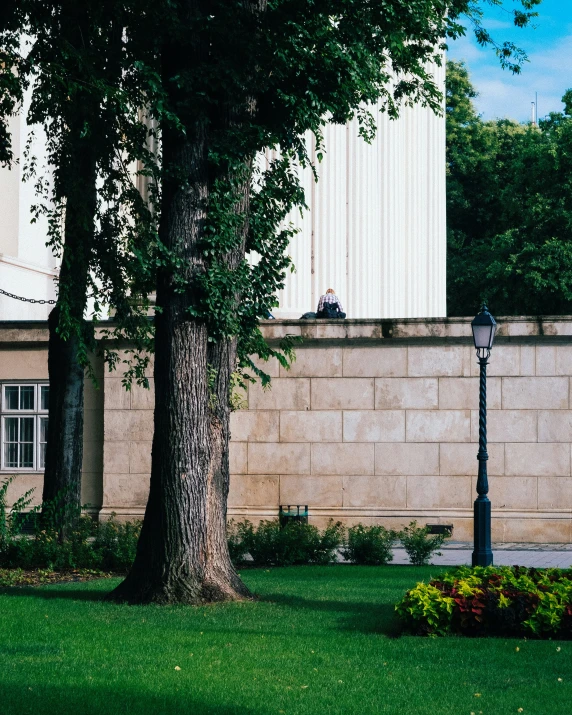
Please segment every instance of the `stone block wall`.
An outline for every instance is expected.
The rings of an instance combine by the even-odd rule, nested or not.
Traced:
[[[349,523],[378,523],[395,526],[412,521],[454,523],[456,538],[471,540],[477,468],[479,367],[471,344],[469,320],[397,321],[383,325],[387,338],[373,321],[347,321],[343,324],[302,324],[306,336],[290,371],[275,363],[265,366],[272,377],[272,389],[265,391],[257,384],[249,388],[248,409],[232,415],[232,424],[230,513],[236,518],[246,516],[254,519],[275,516],[280,504],[308,504],[313,522],[322,524],[330,517]],[[572,475],[571,471],[572,405],[570,394],[572,370],[572,342],[566,333],[572,325],[514,319],[502,322],[488,369],[488,417],[490,496],[493,506],[493,539],[499,541],[572,542]],[[299,321],[265,326],[278,337],[300,329]]]
[[[273,378],[270,390],[251,384],[247,396],[248,408],[232,414],[230,517],[257,519],[276,517],[280,504],[309,504],[312,522],[323,525],[330,517],[351,523],[379,523],[396,527],[411,521],[454,524],[454,538],[472,540],[472,504],[475,497],[478,439],[478,366],[471,341],[469,319],[387,321],[269,321],[262,326],[269,341],[276,343],[287,333],[304,337],[290,371],[271,361],[264,367]],[[493,539],[500,541],[572,542],[572,318],[501,319],[488,370],[488,417],[490,496],[493,507]],[[137,387],[126,393],[119,374],[106,372],[98,365],[99,390],[87,381],[84,444],[84,501],[101,508],[101,519],[114,512],[121,518],[139,517],[144,513],[149,484],[153,413],[153,391]],[[44,324],[35,328],[0,323],[0,380],[47,379],[47,332]],[[19,473],[12,490],[14,497],[32,485],[41,494],[41,473]]]

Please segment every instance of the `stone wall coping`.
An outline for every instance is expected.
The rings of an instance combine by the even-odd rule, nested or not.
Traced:
[[[288,335],[299,336],[306,342],[339,342],[404,341],[437,342],[441,341],[467,343],[472,342],[470,324],[473,317],[453,317],[447,318],[364,319],[326,320],[277,319],[273,320],[262,320],[260,324],[262,333],[269,342],[278,342]],[[542,341],[569,342],[572,337],[572,316],[547,316],[513,316],[496,318],[498,325],[496,338],[504,342],[537,342],[540,337]],[[17,345],[46,344],[48,340],[48,321],[0,321],[0,345]],[[112,327],[112,321],[105,322],[106,329]]]
[[[49,337],[48,325],[47,321],[0,321],[0,343],[3,347],[18,346],[47,345]]]
[[[450,318],[364,319],[326,320],[296,320],[288,319],[264,320],[260,322],[262,334],[270,342],[278,342],[288,335],[300,336],[305,341],[357,342],[384,341],[441,341],[467,343],[472,343],[470,323],[473,317],[454,317]],[[537,338],[552,339],[556,342],[569,341],[572,337],[572,316],[511,316],[496,318],[498,326],[495,338],[505,342],[537,342]]]

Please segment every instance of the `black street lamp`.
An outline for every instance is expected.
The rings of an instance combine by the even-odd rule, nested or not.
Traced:
[[[479,424],[479,450],[477,456],[479,463],[478,471],[477,490],[478,496],[474,503],[474,548],[472,556],[472,566],[487,566],[493,564],[493,554],[491,546],[491,503],[488,497],[487,450],[486,411],[486,368],[495,336],[496,322],[488,310],[484,302],[480,312],[471,323],[475,348],[480,367]]]

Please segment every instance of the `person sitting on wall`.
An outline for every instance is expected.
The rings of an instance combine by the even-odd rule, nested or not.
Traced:
[[[339,299],[335,294],[335,292],[332,288],[328,288],[325,294],[320,297],[316,317],[319,318],[334,319],[339,318],[344,319],[347,313],[343,312],[343,308]]]

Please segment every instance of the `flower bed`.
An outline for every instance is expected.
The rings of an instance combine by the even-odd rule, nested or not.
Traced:
[[[395,607],[398,615],[408,630],[420,635],[444,635],[450,633],[469,635],[523,636],[543,638],[572,638],[572,570],[496,567],[462,567],[446,572],[428,583],[417,583]]]
[[[56,584],[72,582],[81,582],[88,581],[92,579],[107,578],[111,576],[111,574],[96,570],[88,569],[76,569],[62,572],[46,569],[24,570],[20,568],[10,569],[0,569],[0,589],[16,586],[36,586],[50,584]]]

